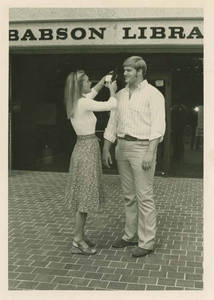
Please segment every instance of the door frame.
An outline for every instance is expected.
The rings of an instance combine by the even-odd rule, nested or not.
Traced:
[[[161,79],[159,80],[164,80],[165,86],[165,99],[166,119],[166,129],[163,141],[164,145],[163,162],[164,169],[163,172],[166,173],[170,172],[170,160],[171,154],[170,156],[171,150],[171,104],[172,80],[172,76],[170,71],[160,70],[153,70],[155,71],[151,71],[148,75],[148,80],[156,80]]]

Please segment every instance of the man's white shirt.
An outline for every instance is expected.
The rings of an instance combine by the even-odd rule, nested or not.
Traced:
[[[113,143],[116,139],[116,137],[124,137],[125,134],[130,135],[140,139],[147,139],[151,140],[159,138],[162,142],[165,131],[165,104],[164,97],[160,91],[155,87],[149,84],[147,80],[143,80],[133,92],[129,99],[129,89],[130,88],[126,87],[118,92],[116,96],[118,100],[118,105],[116,110],[111,111],[110,117],[106,128],[104,132],[104,138],[109,141]]]

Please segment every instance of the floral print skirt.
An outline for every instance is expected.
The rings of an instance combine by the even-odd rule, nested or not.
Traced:
[[[69,170],[67,185],[66,184],[65,199],[66,203],[71,212],[77,212],[77,211],[86,213],[99,211],[104,200],[104,196],[102,184],[102,168],[100,147],[98,139],[94,133],[89,135],[81,135],[77,136],[77,141],[71,156]]]

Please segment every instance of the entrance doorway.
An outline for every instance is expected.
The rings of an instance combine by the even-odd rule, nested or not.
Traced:
[[[121,66],[125,58],[134,54],[130,53],[119,53],[73,54],[11,54],[11,106],[11,169],[40,170],[66,172],[68,169],[69,161],[76,139],[74,131],[69,121],[66,117],[63,99],[65,79],[69,73],[77,68],[85,68],[94,84],[105,74],[111,70],[116,69],[118,73],[122,74]],[[185,164],[187,177],[192,164],[197,165],[198,175],[202,171],[202,160],[191,161],[192,157],[189,153],[179,164],[180,172],[176,166],[178,160],[174,154],[175,146],[173,142],[174,123],[181,124],[179,120],[173,123],[172,116],[173,107],[178,103],[177,99],[181,98],[188,110],[194,111],[195,107],[203,102],[203,92],[199,104],[198,99],[201,94],[203,79],[203,73],[200,54],[137,54],[133,55],[140,55],[144,57],[148,65],[148,81],[155,86],[164,94],[166,101],[166,107],[167,129],[164,142],[159,145],[157,170],[158,174],[164,174],[176,176],[185,176],[182,168]],[[103,113],[96,113],[98,121],[96,131],[101,140],[102,146],[103,134],[109,115],[107,111]],[[191,126],[186,122],[184,142],[189,144],[192,135]],[[103,88],[96,99],[108,100],[108,90]],[[191,150],[202,154],[202,143],[200,138],[199,150]],[[115,161],[111,172],[117,172]],[[189,80],[181,76],[187,73],[188,68]],[[194,84],[194,94],[191,92]],[[104,172],[110,172],[104,168]],[[195,83],[197,76],[197,85]]]

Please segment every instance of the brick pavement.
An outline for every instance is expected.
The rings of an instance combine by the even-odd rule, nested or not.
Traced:
[[[73,222],[68,211],[63,204],[64,188],[66,180],[66,173],[19,171],[14,171],[9,178],[9,290],[151,290],[201,290],[203,286],[203,224],[202,179],[155,177],[154,186],[158,216],[158,226],[156,248],[154,252],[145,258],[132,258],[131,253],[131,248],[115,249],[111,247],[112,242],[121,236],[124,223],[124,211],[118,175],[104,175],[105,190],[108,197],[103,213],[90,215],[86,225],[88,237],[97,242],[98,253],[93,256],[71,255],[71,245]]]

